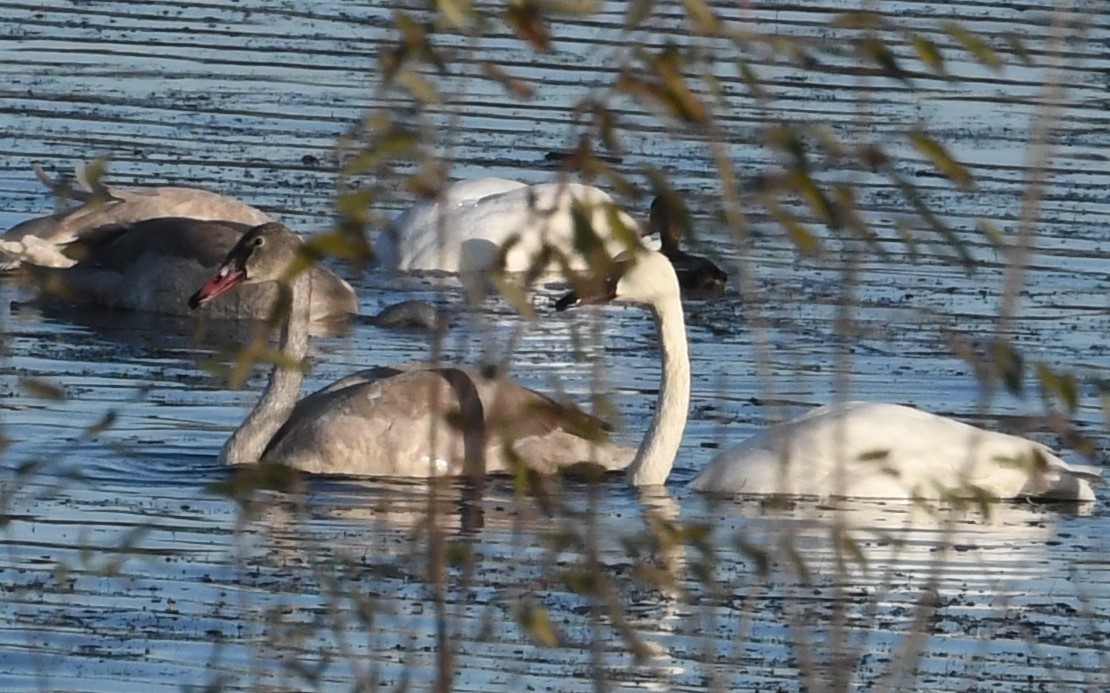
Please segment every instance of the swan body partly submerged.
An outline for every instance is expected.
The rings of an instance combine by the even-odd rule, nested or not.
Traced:
[[[517,459],[545,473],[590,462],[608,470],[626,467],[633,451],[602,441],[602,421],[502,377],[462,367],[412,365],[359,371],[297,402],[303,378],[301,369],[275,366],[259,402],[223,447],[220,458],[229,465],[264,463],[280,464],[313,473],[410,477],[511,472]],[[304,248],[299,238],[285,227],[272,223],[253,228],[232,248],[215,275],[198,290],[189,304],[199,306],[237,289],[268,283],[275,286]],[[281,341],[282,352],[294,363],[303,360],[307,352],[311,284],[303,273],[288,282],[290,309]]]
[[[716,456],[691,483],[693,489],[709,492],[911,499],[983,496],[1006,499],[1023,497],[1086,501],[1095,500],[1089,481],[1099,475],[1094,469],[1069,465],[1044,445],[1021,437],[986,430],[906,406],[886,403],[846,402],[821,407],[777,425]]]
[[[77,241],[96,242],[107,229],[111,234],[120,227],[147,220],[168,217],[231,222],[251,227],[271,220],[267,214],[238,200],[201,189],[181,187],[141,187],[131,188],[109,187],[88,179],[83,168],[77,170],[78,187],[72,188],[48,179],[37,165],[35,171],[40,180],[58,196],[80,202],[78,206],[24,221],[9,229],[0,239],[0,269],[11,269],[24,262],[41,267],[70,267],[80,259],[66,250]],[[220,250],[221,255],[227,251],[225,247]]]
[[[1090,481],[1101,476],[1097,469],[1067,464],[1043,445],[1017,436],[983,430],[963,423],[896,404],[854,402],[823,407],[776,426],[716,456],[690,484],[697,491],[722,494],[771,494],[894,498],[898,499],[966,497],[1017,498],[1021,497],[1083,501],[1095,500]],[[631,269],[615,281],[605,281],[603,291],[592,296],[568,295],[555,304],[560,310],[580,302],[597,303],[613,300],[647,304],[652,310],[659,333],[663,376],[655,412],[646,437],[628,471],[633,486],[661,485],[667,480],[686,421],[691,383],[683,316],[676,273],[660,253],[645,253],[636,257]]]
[[[546,245],[564,255],[571,269],[582,270],[589,264],[576,247],[575,206],[582,210],[610,257],[639,243],[640,227],[631,216],[615,207],[609,195],[595,186],[563,182],[528,185],[498,177],[458,181],[448,187],[440,200],[419,203],[400,215],[376,243],[376,251],[384,268],[396,271],[435,271],[464,274],[482,273],[499,266],[503,253],[504,271],[524,272],[533,268]]]

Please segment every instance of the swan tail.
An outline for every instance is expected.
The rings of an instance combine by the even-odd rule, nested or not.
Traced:
[[[603,473],[620,471],[628,467],[635,455],[635,450],[606,443],[600,443],[584,439],[564,431],[557,431],[541,436],[531,436],[516,440],[512,446],[512,453],[534,470],[552,474],[574,472],[591,466]]]

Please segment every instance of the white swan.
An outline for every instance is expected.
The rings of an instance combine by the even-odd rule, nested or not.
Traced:
[[[89,179],[83,167],[77,169],[78,189],[48,178],[37,164],[34,173],[59,198],[76,200],[82,204],[73,208],[24,221],[9,229],[0,239],[0,269],[11,269],[25,262],[41,267],[70,267],[80,259],[66,252],[68,246],[82,240],[95,243],[105,229],[114,230],[133,223],[151,219],[171,217],[233,222],[253,226],[272,220],[264,212],[234,199],[200,189],[180,187],[125,188],[109,187]]]
[[[992,497],[1005,499],[1023,497],[1085,501],[1095,500],[1089,481],[1101,475],[1095,468],[1069,465],[1043,445],[1016,436],[986,431],[957,421],[895,404],[851,402],[821,407],[805,415],[782,423],[716,456],[690,484],[697,491],[726,494],[766,494],[898,498]],[[667,480],[687,416],[690,388],[690,375],[685,331],[677,281],[671,265],[658,253],[640,255],[633,269],[618,280],[606,282],[606,290],[585,300],[575,293],[561,299],[556,306],[560,310],[580,302],[597,303],[609,300],[648,303],[655,316],[661,343],[663,372],[658,404],[648,433],[629,471],[632,485],[661,485]]]
[[[985,497],[1007,499],[1025,497],[1062,500],[1095,501],[1089,481],[1099,477],[1099,471],[1089,467],[1069,465],[1042,444],[1016,436],[986,430],[906,406],[885,403],[848,402],[821,407],[777,425],[716,456],[691,483],[693,489],[710,492],[890,498]]]
[[[461,180],[448,187],[441,200],[419,203],[396,218],[389,229],[378,238],[375,249],[384,268],[395,271],[437,271],[462,274],[477,274],[498,266],[504,250],[504,269],[509,272],[523,272],[531,269],[546,244],[564,255],[572,269],[583,270],[588,263],[577,246],[574,209],[580,209],[611,257],[638,244],[640,226],[629,215],[615,207],[609,195],[596,187],[564,182],[530,185],[499,178]],[[555,262],[550,269],[560,269]]]
[[[260,401],[222,448],[221,459],[229,465],[276,463],[315,473],[410,477],[507,472],[517,468],[516,459],[545,472],[592,462],[608,470],[626,467],[633,452],[602,441],[604,424],[594,417],[509,381],[463,367],[411,365],[372,369],[348,376],[297,402],[303,376],[300,368],[275,366]],[[282,336],[281,349],[292,362],[302,361],[307,352],[310,287],[306,272],[286,281],[286,273],[305,249],[298,236],[279,224],[269,223],[250,230],[237,243],[213,277],[189,301],[195,308],[239,286],[281,281],[289,287],[290,313]]]

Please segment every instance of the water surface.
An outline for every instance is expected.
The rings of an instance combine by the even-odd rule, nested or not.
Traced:
[[[143,691],[215,684],[226,688],[426,688],[442,651],[441,631],[457,649],[457,690],[591,690],[600,676],[617,689],[798,689],[809,641],[823,662],[841,645],[857,686],[878,685],[899,665],[917,673],[911,687],[1028,689],[1105,686],[1108,591],[1104,500],[1088,513],[1018,504],[999,504],[985,523],[972,512],[936,527],[889,503],[848,503],[842,512],[812,501],[776,509],[752,499],[710,504],[681,487],[719,446],[756,432],[773,411],[797,412],[835,397],[840,364],[834,320],[845,282],[837,263],[800,258],[762,210],[751,208],[763,333],[734,292],[724,303],[687,305],[695,387],[691,421],[666,498],[641,498],[618,481],[565,486],[551,515],[498,479],[477,499],[464,487],[439,488],[430,520],[427,486],[313,479],[303,491],[245,508],[211,490],[229,477],[214,455],[256,397],[266,374],[260,369],[237,391],[204,367],[246,328],[34,306],[13,280],[0,286],[4,330],[3,425],[10,442],[3,463],[0,652],[0,688]],[[328,226],[336,187],[334,142],[369,108],[393,105],[373,76],[392,11],[384,6],[343,2],[27,3],[0,1],[0,228],[52,209],[30,171],[35,160],[62,171],[99,154],[110,155],[112,183],[199,185],[250,201],[305,234]],[[889,255],[860,254],[813,225],[841,257],[859,262],[857,336],[849,354],[851,397],[907,403],[977,421],[982,393],[968,364],[948,349],[952,334],[979,341],[992,335],[1006,257],[974,228],[985,217],[1013,236],[1027,176],[1029,123],[1044,74],[1047,13],[986,0],[958,6],[967,27],[993,37],[1013,31],[1028,41],[1032,63],[993,73],[946,49],[957,83],[915,75],[914,88],[836,68],[818,75],[766,58],[753,64],[776,93],[769,103],[750,99],[734,70],[719,75],[733,106],[721,114],[733,158],[745,179],[775,163],[761,143],[767,118],[824,123],[846,133],[859,129],[907,159],[903,170],[956,229],[977,259],[974,273],[953,264],[925,231],[916,255],[907,252],[896,225],[915,221],[902,197],[877,175],[852,179],[863,210]],[[1065,46],[1066,95],[1027,284],[1010,338],[1028,357],[1084,376],[1075,425],[1104,449],[1105,424],[1090,384],[1107,367],[1107,126],[1105,93],[1107,14],[1095,3]],[[542,182],[556,174],[545,154],[571,146],[570,107],[590,86],[607,84],[625,47],[618,4],[585,24],[557,24],[555,50],[537,59],[507,32],[487,39],[488,56],[542,85],[531,102],[513,101],[491,83],[459,85],[438,117],[452,125],[443,142],[455,177],[495,175]],[[495,301],[456,323],[444,342],[445,358],[469,363],[505,359],[524,383],[586,401],[596,373],[621,416],[618,438],[633,445],[649,421],[659,365],[650,321],[634,307],[555,316],[545,288],[535,302],[542,318],[529,324]],[[715,220],[720,196],[703,140],[670,137],[653,116],[631,102],[616,104],[627,130],[619,169],[643,185],[642,166],[660,166],[688,195],[703,248],[735,266],[736,252]],[[357,325],[347,334],[314,340],[310,387],[366,366],[426,358],[429,337]],[[719,5],[722,16],[816,41],[847,2],[785,8],[757,2]],[[451,306],[461,299],[455,283],[348,271],[366,314],[395,300],[420,296]],[[705,578],[699,549],[629,552],[647,514],[711,527],[716,554]],[[900,135],[922,121],[973,169],[980,187],[961,194],[910,154]],[[586,568],[605,577],[649,659],[637,662],[612,613],[572,586]],[[1042,408],[1033,388],[1026,399],[996,396],[983,423],[1014,431]],[[954,15],[952,5],[901,1],[883,7],[907,27],[927,28]],[[438,584],[427,560],[441,540],[473,553],[473,564],[445,567]],[[518,622],[543,608],[558,634],[555,646],[537,646]],[[655,43],[682,18],[667,4],[640,37]],[[839,551],[828,539],[837,517],[848,521],[857,543]],[[678,593],[646,579],[667,564],[682,570]],[[773,392],[756,375],[756,346],[768,342]],[[559,541],[574,533],[596,536],[596,557]],[[398,190],[378,210],[387,216],[412,201]],[[755,546],[769,546],[774,568],[763,576]],[[1034,420],[1029,433],[1056,445],[1048,425]],[[801,577],[785,546],[794,546],[808,570]],[[64,399],[43,398],[42,383],[58,388]],[[476,67],[464,51],[460,70]]]

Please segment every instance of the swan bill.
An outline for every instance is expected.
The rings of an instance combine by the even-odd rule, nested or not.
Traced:
[[[215,275],[190,297],[188,302],[190,309],[195,309],[213,300],[219,296],[231,290],[245,281],[246,275],[243,270],[231,268],[225,265],[220,268]]]
[[[612,302],[618,298],[618,287],[623,276],[635,262],[635,256],[629,253],[624,253],[613,261],[610,265],[610,271],[602,276],[596,275],[577,278],[574,283],[576,288],[558,299],[554,303],[555,310],[559,312],[578,306],[606,304]]]

